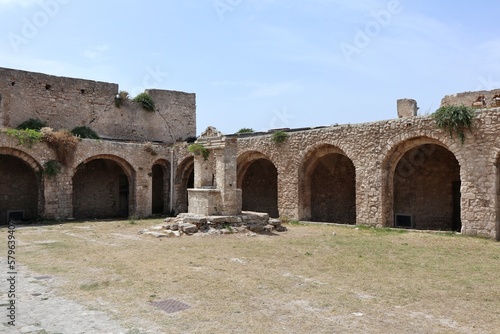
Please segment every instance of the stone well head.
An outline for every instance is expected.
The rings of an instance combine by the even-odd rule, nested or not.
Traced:
[[[236,215],[241,213],[242,203],[241,190],[237,188],[237,139],[232,137],[226,137],[214,127],[208,127],[201,135],[195,143],[199,150],[195,153],[194,166],[194,189],[188,189],[188,212],[203,215]],[[202,154],[203,151],[208,152],[208,154]]]

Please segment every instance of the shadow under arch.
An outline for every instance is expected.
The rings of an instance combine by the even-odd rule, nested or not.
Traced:
[[[260,152],[256,151],[250,151],[241,154],[237,159],[237,187],[242,190],[242,210],[248,211],[264,212],[275,218],[279,217],[278,200],[278,171],[274,163],[267,156]]]
[[[170,205],[170,182],[171,165],[169,161],[165,159],[157,159],[151,167],[152,186],[151,190],[152,200],[152,214],[159,214],[170,213],[171,210]]]
[[[419,136],[406,139],[394,145],[388,152],[382,164],[382,225],[386,227],[399,227],[420,229],[461,231],[460,186],[461,168],[455,154],[443,143],[436,139],[424,136]]]
[[[321,144],[310,149],[305,155],[302,161],[299,171],[299,218],[303,220],[309,220],[347,224],[356,224],[356,176],[355,167],[352,161],[339,147],[328,144]]]
[[[26,219],[28,220],[43,216],[44,210],[44,198],[43,169],[41,165],[30,155],[20,150],[8,147],[0,147],[0,172],[2,184],[0,188],[0,224],[7,224],[10,219]]]
[[[76,218],[100,218],[127,217],[135,214],[135,193],[136,173],[133,167],[124,159],[114,155],[102,154],[89,157],[78,164],[72,178],[73,182],[73,216]]]
[[[187,189],[194,188],[194,156],[189,156],[182,160],[182,161],[178,166],[176,170],[174,183],[174,187],[176,196],[175,205],[175,209],[176,213],[181,213],[188,212],[188,193]]]

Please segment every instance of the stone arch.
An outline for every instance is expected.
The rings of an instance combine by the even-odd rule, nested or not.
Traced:
[[[460,191],[461,171],[459,162],[453,152],[444,144],[440,141],[429,137],[421,136],[405,140],[393,146],[389,151],[382,164],[382,198],[383,226],[394,227],[402,227],[419,229],[461,231]]]
[[[151,168],[152,186],[151,192],[152,198],[152,214],[158,214],[169,213],[171,209],[170,206],[170,171],[171,169],[170,162],[164,159],[159,159],[153,163]]]
[[[311,220],[336,223],[351,224],[356,224],[356,176],[355,167],[351,159],[338,147],[328,144],[324,144],[315,147],[309,150],[304,157],[299,172],[299,218],[305,220]]]
[[[242,210],[247,211],[267,212],[272,217],[279,217],[278,202],[278,171],[275,165],[267,156],[260,152],[256,151],[250,151],[240,155],[237,160],[237,187],[242,190]]]
[[[75,218],[98,218],[127,217],[134,214],[135,210],[135,171],[131,165],[124,159],[113,155],[103,154],[90,157],[81,162],[77,167],[72,179],[73,183],[73,214]]]
[[[16,149],[5,147],[0,147],[0,183],[2,184],[0,188],[0,224],[8,224],[9,216],[13,219],[34,219],[43,214],[44,204],[42,166],[32,157],[24,152]]]
[[[187,212],[188,210],[188,193],[187,189],[194,188],[194,157],[190,156],[182,160],[182,161],[178,166],[176,170],[175,181],[175,193],[177,194],[176,199],[176,210],[178,213]]]

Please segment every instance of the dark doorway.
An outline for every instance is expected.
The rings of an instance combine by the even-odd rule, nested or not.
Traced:
[[[276,168],[272,162],[266,159],[261,158],[251,162],[245,173],[241,184],[242,194],[242,209],[245,211],[252,211],[268,213],[270,217],[279,217],[278,206],[278,173]]]
[[[356,209],[355,168],[351,160],[343,154],[332,153],[325,155],[319,159],[310,177],[311,179],[310,183],[311,187],[310,191],[311,201],[311,217],[312,221],[337,223],[342,224],[356,224]]]
[[[122,217],[128,217],[129,213],[129,184],[127,176],[123,174],[119,174],[119,216]]]
[[[394,215],[405,214],[412,216],[412,227],[416,229],[429,230],[460,231],[461,227],[460,216],[460,167],[456,158],[448,149],[436,144],[423,144],[408,150],[399,160],[394,173],[394,207]]]
[[[0,224],[7,224],[9,213],[13,215],[13,219],[34,219],[38,217],[39,191],[39,181],[35,172],[30,165],[20,158],[13,156],[0,154]]]
[[[165,184],[164,180],[165,174],[162,166],[157,164],[152,167],[152,213],[157,214],[164,213],[165,203]]]

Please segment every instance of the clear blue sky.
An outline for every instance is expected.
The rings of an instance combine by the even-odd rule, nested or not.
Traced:
[[[497,0],[472,1],[388,0],[179,0],[175,1],[127,0],[114,1],[94,0],[0,0],[0,66],[57,75],[118,83],[121,89],[135,95],[147,87],[197,93],[197,132],[201,132],[210,124],[225,133],[232,133],[243,127],[265,130],[272,128],[313,126],[374,121],[396,117],[396,100],[400,98],[415,98],[422,113],[434,112],[444,95],[465,91],[500,88],[500,5]]]

